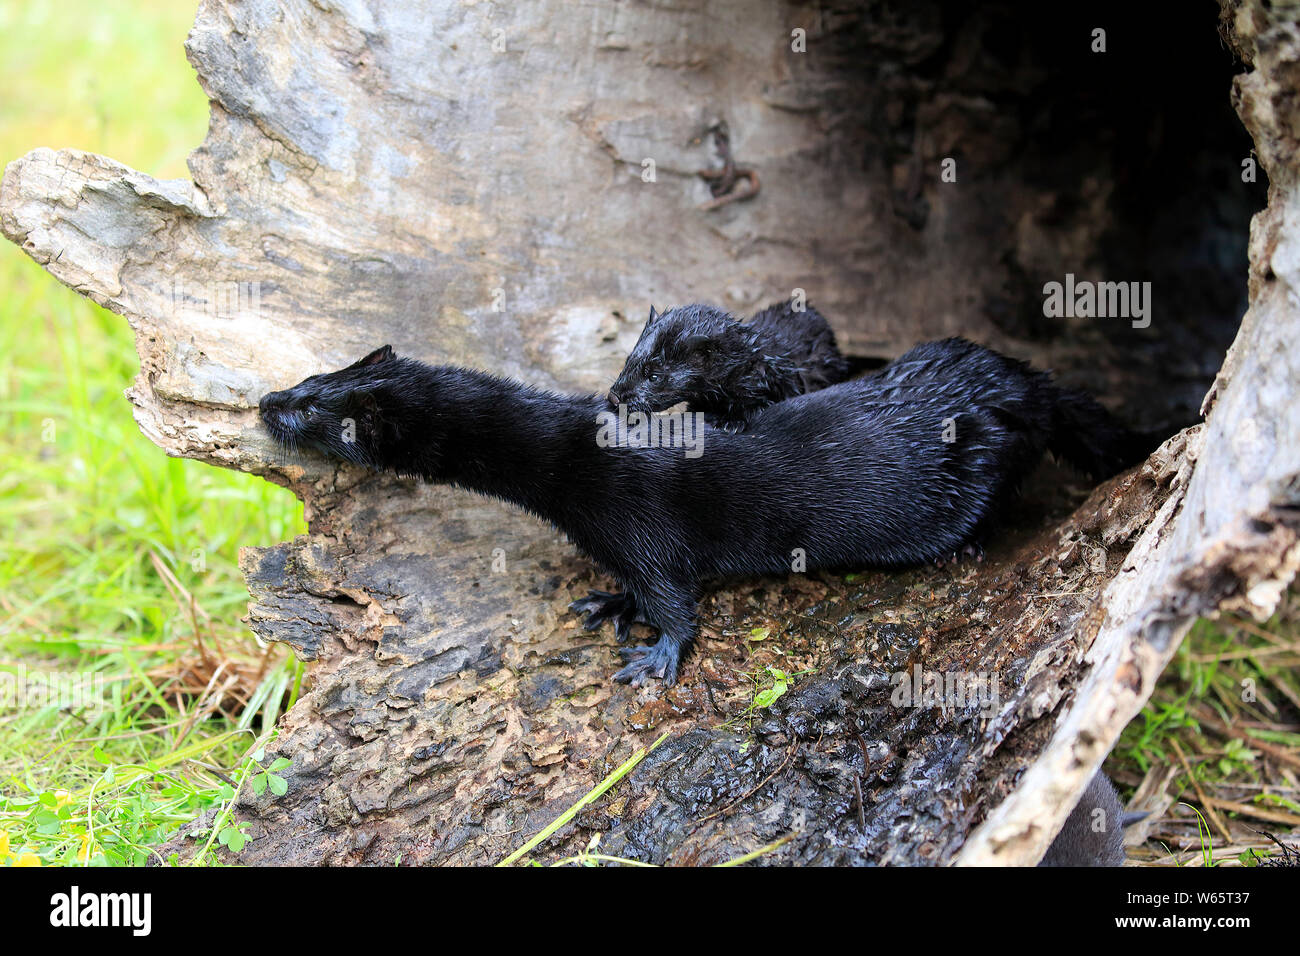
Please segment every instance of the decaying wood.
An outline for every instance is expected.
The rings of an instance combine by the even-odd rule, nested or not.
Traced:
[[[965,16],[947,38],[937,3],[805,7],[753,0],[677,5],[310,4],[304,0],[203,0],[187,49],[213,108],[208,138],[190,159],[193,181],[158,181],[99,156],[40,148],[8,166],[0,191],[0,228],[54,276],[131,321],[142,367],[128,395],[142,430],[166,452],[252,472],[289,487],[306,503],[310,534],[242,555],[252,630],[315,662],[312,690],[284,717],[276,750],[292,760],[286,797],[245,795],[238,812],[252,837],[240,860],[257,863],[488,863],[504,856],[662,731],[670,736],[632,775],[538,852],[554,859],[602,835],[602,851],[656,862],[717,863],[794,832],[770,862],[1034,863],[1195,616],[1233,607],[1267,615],[1296,571],[1300,440],[1297,361],[1286,345],[1297,330],[1296,26],[1258,1],[1232,4],[1230,35],[1249,67],[1234,99],[1270,180],[1269,205],[1250,231],[1250,308],[1207,402],[1208,423],[1171,439],[1145,466],[1087,493],[1068,472],[1046,469],[984,564],[912,572],[746,582],[705,599],[701,649],[676,689],[615,687],[613,634],[583,632],[564,605],[605,580],[541,522],[487,499],[277,451],[255,417],[258,396],[390,342],[401,352],[571,390],[603,388],[622,362],[648,305],[714,299],[742,313],[802,287],[855,351],[899,352],[917,340],[959,332],[1061,371],[1149,426],[1170,425],[1202,395],[1240,313],[1215,301],[1163,336],[1078,319],[1046,331],[1032,321],[1043,279],[1105,266],[1107,238],[1124,232],[1105,143],[1082,135],[1079,155],[1060,168],[1034,154],[1030,117],[1050,115],[1049,48],[1010,62],[987,53],[985,39],[1006,24],[1000,5]],[[898,706],[893,678],[915,671],[996,677],[995,703]],[[725,121],[737,164],[762,175],[757,197],[706,211],[712,128]],[[750,673],[811,671],[769,709],[752,713]],[[1204,285],[1174,283],[1172,312],[1208,300]],[[961,186],[936,182],[940,158],[960,152]],[[811,54],[790,51],[795,27],[806,29]]]

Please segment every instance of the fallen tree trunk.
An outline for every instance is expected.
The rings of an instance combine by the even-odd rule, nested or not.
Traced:
[[[252,838],[239,859],[253,863],[482,863],[501,859],[659,733],[668,741],[536,854],[556,860],[602,834],[602,851],[656,863],[719,863],[794,833],[766,862],[1035,863],[1195,617],[1231,607],[1266,616],[1296,571],[1300,454],[1296,360],[1284,346],[1296,331],[1295,100],[1293,24],[1260,2],[1228,3],[1227,30],[1248,66],[1233,95],[1269,179],[1269,204],[1250,232],[1250,308],[1240,326],[1245,222],[1260,196],[1236,179],[1250,140],[1213,112],[1228,96],[1214,25],[1159,13],[1128,24],[1110,60],[1089,60],[1089,25],[1048,23],[1032,4],[889,3],[844,10],[742,0],[670,8],[542,2],[523,8],[393,3],[380,10],[264,0],[204,0],[186,48],[213,106],[208,140],[191,156],[192,181],[161,182],[96,155],[40,149],[9,165],[0,189],[0,229],[58,278],[131,321],[142,367],[129,396],[142,430],[165,451],[255,473],[291,488],[306,505],[310,534],[243,555],[252,630],[315,663],[312,689],[284,718],[275,751],[291,760],[288,795],[244,796],[237,812]],[[1178,434],[1141,468],[1090,492],[1066,472],[1046,467],[1027,491],[1025,509],[977,567],[744,582],[704,601],[702,647],[675,689],[613,686],[614,635],[583,632],[564,605],[603,580],[543,524],[493,501],[275,450],[255,416],[258,397],[390,341],[400,354],[481,367],[557,389],[603,389],[635,338],[646,307],[710,298],[743,312],[805,288],[852,351],[900,352],[915,341],[958,332],[1056,369],[1142,426],[1175,431],[1212,385],[1206,425]],[[1067,275],[1152,281],[1160,304],[1151,323],[1043,316],[1042,285]],[[725,123],[738,165],[758,170],[759,195],[717,207],[699,170],[719,166],[710,132]],[[925,698],[926,674],[984,679],[993,696]],[[754,703],[769,667],[808,674],[767,708]],[[1187,55],[1218,63],[1201,86],[1179,65]],[[1213,189],[1215,209],[1175,199]],[[1160,137],[1149,132],[1151,110],[1171,118]],[[1069,80],[1061,58],[1094,69]],[[1128,149],[1142,129],[1149,155]],[[900,700],[900,676],[921,695]]]

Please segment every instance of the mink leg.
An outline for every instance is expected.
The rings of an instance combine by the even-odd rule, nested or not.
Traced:
[[[614,593],[591,589],[587,597],[571,603],[568,608],[576,613],[587,615],[584,625],[585,630],[594,630],[607,620],[614,622],[617,639],[622,643],[630,639],[632,624],[638,622],[644,623],[644,619],[639,612],[634,597],[628,592]]]
[[[659,641],[654,646],[641,646],[619,650],[627,664],[614,675],[614,681],[640,686],[651,678],[661,678],[667,687],[676,682],[681,663],[693,644],[695,633],[694,611],[696,602],[685,589],[676,593],[638,601],[638,606],[642,607],[647,622],[660,631]],[[656,588],[655,595],[663,595],[663,588]]]

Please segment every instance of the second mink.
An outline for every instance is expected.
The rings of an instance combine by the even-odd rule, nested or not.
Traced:
[[[715,425],[741,431],[750,414],[773,403],[840,383],[866,370],[881,368],[887,359],[843,356],[827,320],[811,306],[796,310],[791,300],[768,307],[743,323],[722,309],[702,304],[685,305],[659,313],[652,307],[644,330],[608,394],[611,403],[646,412],[660,411],[685,401],[691,411],[704,412]]]

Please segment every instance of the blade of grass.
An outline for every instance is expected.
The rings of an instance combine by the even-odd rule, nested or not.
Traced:
[[[647,748],[641,749],[614,771],[534,837],[513,853],[496,865],[507,866],[511,865],[544,841],[572,819],[584,807],[592,803],[606,792],[625,776],[668,736],[666,732]]]

